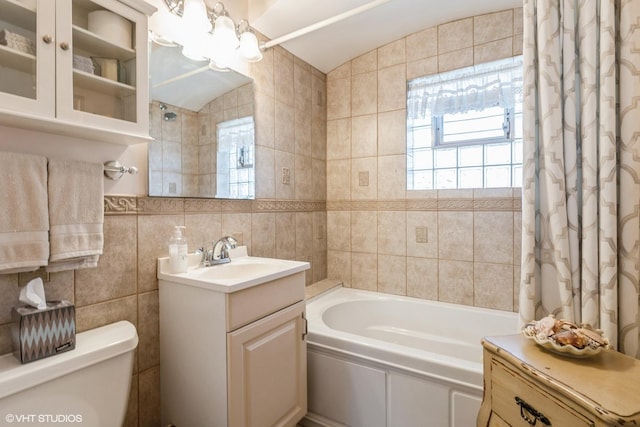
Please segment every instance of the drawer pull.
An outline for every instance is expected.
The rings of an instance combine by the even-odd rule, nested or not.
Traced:
[[[523,400],[517,396],[515,398],[516,403],[520,406],[520,413],[521,417],[531,425],[534,427],[539,419],[543,425],[550,426],[552,425],[548,418],[534,408]]]

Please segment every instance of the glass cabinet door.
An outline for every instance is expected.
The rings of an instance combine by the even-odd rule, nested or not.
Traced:
[[[57,0],[70,8],[70,13],[59,14],[57,20],[58,48],[57,69],[59,92],[57,108],[59,117],[101,127],[119,127],[123,130],[148,127],[148,115],[141,115],[139,107],[146,92],[139,90],[138,82],[147,80],[146,27],[146,17],[123,4],[112,0]],[[60,44],[64,40],[70,41],[65,45]],[[144,78],[140,78],[140,72],[144,73]]]
[[[49,116],[54,116],[55,76],[54,18],[55,14],[55,3],[50,0],[0,0],[0,108],[7,105],[10,109]]]

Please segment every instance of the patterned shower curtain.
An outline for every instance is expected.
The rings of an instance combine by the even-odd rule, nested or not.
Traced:
[[[526,322],[553,313],[557,317],[590,324],[602,329],[614,347],[629,355],[640,357],[639,339],[640,253],[640,0],[524,0],[524,156],[521,284],[519,300],[520,320]]]

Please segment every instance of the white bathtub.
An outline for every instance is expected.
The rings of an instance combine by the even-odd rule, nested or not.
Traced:
[[[482,355],[481,338],[488,335],[511,334],[517,332],[517,313],[492,310],[344,288],[335,288],[307,302],[308,334],[308,367],[309,413],[306,425],[366,427],[464,427],[475,426],[475,419],[482,399]]]

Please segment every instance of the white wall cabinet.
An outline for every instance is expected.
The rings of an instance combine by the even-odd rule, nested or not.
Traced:
[[[159,279],[162,424],[182,427],[294,427],[307,412],[306,327],[304,294],[305,272],[300,272],[230,293],[218,292],[206,287],[196,286]]]
[[[148,141],[148,104],[149,100],[148,71],[147,17],[155,11],[154,7],[141,0],[0,0],[0,55],[0,124],[123,144],[130,144]],[[125,27],[130,27],[132,34],[123,41],[113,26],[110,30],[96,32],[90,31],[89,14],[95,11],[107,11],[125,19]]]

